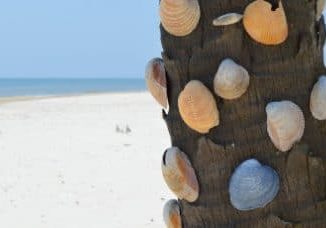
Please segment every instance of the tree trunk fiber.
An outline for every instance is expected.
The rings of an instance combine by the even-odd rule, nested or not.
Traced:
[[[188,155],[196,172],[200,187],[200,195],[197,201],[192,204],[180,199],[183,227],[326,227],[326,121],[319,121],[313,118],[309,108],[310,93],[319,76],[325,73],[322,50],[325,38],[324,21],[315,22],[317,0],[282,0],[289,25],[289,36],[285,43],[275,46],[266,46],[253,41],[244,30],[242,23],[221,27],[212,26],[213,19],[228,12],[243,12],[245,8],[253,0],[199,0],[201,11],[201,18],[197,29],[186,37],[176,37],[169,34],[161,27],[161,38],[163,49],[163,57],[168,76],[169,113],[162,113],[170,133],[173,146],[177,146]],[[220,63],[224,58],[230,58],[246,68],[251,76],[249,89],[240,99],[228,101],[215,96],[220,114],[221,124],[204,135],[191,130],[183,121],[179,113],[177,102],[179,93],[190,80],[200,80],[213,92],[213,79]],[[230,203],[228,189],[229,180],[235,168],[243,161],[253,157],[261,162],[274,168],[280,176],[280,190],[276,198],[264,208],[245,212],[237,210]],[[278,151],[272,143],[267,132],[265,107],[270,101],[290,100],[299,105],[304,112],[306,123],[306,129],[302,140],[294,146],[292,150],[286,153]]]

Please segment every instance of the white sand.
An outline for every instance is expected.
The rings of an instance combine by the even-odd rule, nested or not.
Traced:
[[[162,219],[162,209],[165,202],[173,196],[164,183],[160,168],[162,155],[165,149],[170,146],[169,135],[165,124],[161,117],[161,109],[148,93],[90,95],[14,102],[0,105],[0,227],[11,228],[117,228],[164,227]],[[116,133],[116,125],[123,129],[128,125],[131,129],[131,134]]]

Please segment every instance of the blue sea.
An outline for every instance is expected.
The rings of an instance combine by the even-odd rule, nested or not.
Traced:
[[[28,96],[40,96],[63,95],[69,95],[89,93],[96,93],[119,92],[126,92],[145,91],[146,87],[144,79],[0,79],[0,97]]]

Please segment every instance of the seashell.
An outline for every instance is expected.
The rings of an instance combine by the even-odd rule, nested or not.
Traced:
[[[318,120],[326,120],[326,76],[322,76],[318,79],[320,80],[314,85],[311,95],[310,102],[310,109],[312,113],[313,116]]]
[[[279,7],[273,10],[271,4],[266,1],[262,0],[256,0],[247,6],[244,13],[243,22],[245,29],[250,36],[256,41],[263,44],[268,45],[275,45],[283,43],[287,39],[288,35],[288,26],[286,17],[284,9],[281,0],[279,3]]]
[[[235,99],[240,97],[247,91],[249,84],[250,78],[247,70],[243,67],[237,64],[231,59],[225,59],[221,63],[217,72],[214,79],[214,89],[216,94],[225,99]]]
[[[260,162],[255,159],[251,159],[244,162],[237,167],[235,171],[230,180],[229,187],[229,191],[231,203],[235,208],[239,210],[244,211],[252,210],[265,207],[269,203],[275,198],[279,190],[280,183],[278,174],[271,167],[262,165]]]
[[[182,152],[179,148],[173,147],[165,151],[163,158],[162,165],[162,173],[167,185],[174,194],[180,199],[184,199],[188,201],[188,202],[192,202],[196,201],[199,195],[199,187],[196,175],[194,170],[186,154]]]
[[[180,94],[178,100],[178,105],[180,114],[185,123],[192,129],[200,133],[208,133],[210,129],[214,127],[219,125],[219,112],[216,105],[215,99],[211,93],[201,82],[196,80],[193,80],[188,83],[184,89]]]
[[[234,24],[240,22],[243,17],[243,15],[242,14],[234,13],[227,13],[213,20],[213,25],[216,26],[224,26]]]
[[[146,84],[148,89],[152,95],[157,101],[160,105],[166,109],[167,109],[168,105],[167,91],[166,82],[166,73],[164,65],[163,60],[159,58],[153,58],[147,65],[145,75]]]
[[[283,152],[285,152],[291,149],[293,145],[301,139],[303,135],[305,127],[305,122],[304,115],[301,109],[297,105],[290,101],[283,101],[279,102],[272,102],[268,104],[266,108],[267,116],[267,130],[270,137],[276,148]]]
[[[316,10],[316,21],[319,21],[323,13],[323,12],[325,9],[326,4],[326,0],[319,0],[317,1]]]
[[[201,14],[199,5],[198,0],[161,0],[160,5],[160,16],[162,25],[166,31],[173,35],[178,36],[185,36],[191,33],[197,26],[199,22]]]
[[[165,205],[164,207],[163,214],[164,221],[167,227],[168,228],[182,228],[182,224],[180,208],[177,200],[169,200]]]

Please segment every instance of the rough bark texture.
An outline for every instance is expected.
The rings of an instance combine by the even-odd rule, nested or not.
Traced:
[[[243,12],[245,8],[252,0],[199,0],[202,14],[200,22],[196,30],[186,37],[174,37],[161,29],[164,62],[168,73],[168,93],[170,108],[168,113],[162,113],[168,126],[173,146],[177,146],[188,154],[196,171],[200,185],[200,197],[194,204],[180,200],[182,213],[183,227],[326,227],[326,121],[318,121],[312,117],[309,107],[310,93],[319,76],[325,72],[322,60],[322,52],[325,36],[323,20],[315,23],[315,12],[316,0],[284,0],[283,2],[289,25],[289,37],[285,43],[275,46],[265,46],[254,41],[245,33],[242,23],[223,27],[212,27],[212,20],[218,16],[230,12]],[[205,135],[197,133],[186,126],[179,114],[177,100],[179,93],[191,79],[201,80],[213,93],[213,78],[221,61],[228,56],[246,68],[251,76],[251,83],[248,92],[239,99],[230,101],[223,100],[215,95],[221,118],[221,124]],[[252,157],[272,167],[279,173],[281,180],[281,188],[276,198],[264,208],[246,212],[237,211],[230,203],[228,189],[228,182],[235,168],[243,161]],[[287,153],[278,152],[267,135],[265,107],[270,101],[291,100],[303,109],[306,121],[306,127],[303,140]]]

